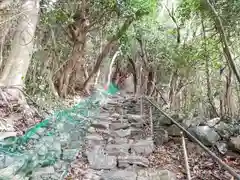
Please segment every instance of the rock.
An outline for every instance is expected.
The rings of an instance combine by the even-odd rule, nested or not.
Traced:
[[[133,171],[123,170],[118,170],[114,171],[111,171],[103,173],[101,177],[101,180],[136,180],[137,178],[137,173]]]
[[[2,152],[0,155],[0,169],[4,168],[5,166],[5,156]]]
[[[131,126],[129,125],[131,124],[127,123],[114,122],[110,124],[110,129],[114,130],[125,129],[126,129]]]
[[[226,153],[228,149],[227,144],[223,142],[218,142],[217,141],[216,146],[218,150],[222,155],[226,154]]]
[[[131,114],[127,114],[126,117],[128,119],[129,123],[133,123],[142,122],[144,123],[143,117],[140,115]]]
[[[43,155],[47,154],[48,150],[47,146],[41,144],[37,144],[39,145],[36,145],[36,149],[38,149],[38,155],[41,156],[45,156]]]
[[[108,169],[112,169],[116,167],[117,163],[117,158],[114,156],[112,156],[106,155],[104,151],[99,147],[95,147],[92,151],[88,152],[87,151],[87,156],[89,164],[91,168],[97,170]]]
[[[54,141],[49,148],[49,150],[54,151],[56,152],[54,153],[58,153],[61,152],[61,143],[57,141]]]
[[[62,171],[67,169],[67,163],[62,160],[58,161],[53,165],[53,166],[55,170],[61,171],[62,169]]]
[[[230,124],[227,124],[223,122],[221,122],[215,126],[216,131],[218,132],[221,137],[228,139],[231,138],[229,137],[233,135],[233,134]]]
[[[126,138],[120,138],[118,137],[114,139],[114,143],[117,144],[124,144],[128,142],[128,139]]]
[[[131,137],[136,137],[140,138],[143,134],[144,133],[143,129],[135,128],[131,128]]]
[[[179,113],[171,115],[171,118],[180,123],[184,120],[184,115]]]
[[[0,141],[2,141],[7,138],[12,137],[14,137],[18,134],[15,132],[0,132]]]
[[[131,147],[134,152],[138,154],[142,154],[147,156],[148,155],[152,153],[154,149],[154,147],[153,140],[149,140],[151,139],[147,140],[140,140],[133,144],[132,145]]]
[[[101,180],[101,176],[99,176],[96,172],[92,172],[90,171],[86,173],[85,173],[83,177],[82,178],[82,179],[87,180]]]
[[[240,152],[240,136],[236,137],[231,137],[230,140],[230,146],[234,148],[233,149],[239,152]]]
[[[36,170],[34,170],[34,171],[31,178],[36,179],[42,179],[43,175],[45,177],[43,178],[49,177],[54,173],[55,173],[54,167],[53,166],[49,166],[49,167],[40,168]]]
[[[102,173],[98,173],[98,171],[90,169],[89,169],[84,173],[84,177],[81,179],[88,180],[101,180],[101,175],[100,174]]]
[[[102,144],[104,141],[103,137],[97,134],[94,134],[86,136],[87,145],[89,146],[93,146]]]
[[[53,136],[45,136],[41,138],[41,142],[48,145],[51,145],[55,140]]]
[[[137,122],[139,123],[131,123],[131,126],[134,128],[143,128],[144,126],[145,125],[141,122]]]
[[[171,120],[168,118],[164,116],[161,116],[159,120],[158,121],[158,125],[162,126],[169,125],[173,124]]]
[[[138,171],[137,175],[137,177],[138,175],[137,180],[177,180],[176,175],[173,173],[167,170],[165,170],[149,168],[150,169],[143,169]]]
[[[96,118],[99,120],[107,120],[110,115],[108,112],[102,112],[99,114],[98,115]]]
[[[122,138],[127,137],[131,135],[131,129],[119,129],[121,130],[114,131],[113,134],[115,137],[119,137]]]
[[[100,129],[108,129],[109,127],[109,122],[107,121],[93,121],[91,125],[92,127]]]
[[[7,155],[6,157],[5,155],[5,160],[4,165],[5,167],[10,166],[14,163],[15,159],[12,157]]]
[[[89,133],[96,133],[96,131],[94,127],[89,127],[88,132]]]
[[[213,127],[220,122],[221,119],[218,117],[211,119],[206,122],[208,126]]]
[[[154,129],[154,142],[156,146],[158,146],[162,145],[167,142],[168,142],[168,132],[162,128],[157,128],[159,129]]]
[[[71,141],[79,141],[82,139],[82,135],[81,132],[77,131],[73,131],[69,133],[69,134]]]
[[[172,125],[171,126],[167,128],[167,131],[169,136],[179,136],[177,137],[181,136],[181,132],[180,128],[179,128],[174,124]]]
[[[120,118],[120,114],[116,113],[115,113],[111,115],[112,118],[116,118],[116,119]]]
[[[193,127],[201,125],[204,125],[205,123],[205,119],[201,117],[197,116],[198,117],[194,117],[190,119],[188,118],[183,120],[182,125],[186,128]]]
[[[121,169],[121,167],[125,167],[125,168],[129,166],[130,165],[137,165],[143,167],[148,167],[149,163],[148,159],[141,156],[133,155],[129,155],[127,156],[119,156],[118,159],[118,165]]]
[[[110,135],[110,131],[107,129],[97,129],[96,132],[97,133],[101,135],[102,135],[103,139],[108,139]]]
[[[71,161],[74,160],[79,150],[77,149],[67,149],[63,150],[63,152],[62,159],[65,160]]]
[[[204,144],[207,146],[211,146],[215,144],[220,138],[220,137],[216,131],[212,128],[211,128],[208,126],[199,126],[197,127],[192,127],[188,129],[190,133],[191,133]]]
[[[70,143],[71,139],[69,134],[67,133],[60,133],[59,137],[58,137],[55,139],[61,143],[61,146],[65,147]]]
[[[129,148],[130,150],[130,145],[128,144],[110,144],[106,146],[106,150],[108,155],[112,155],[116,156],[121,155],[127,155],[128,153]]]

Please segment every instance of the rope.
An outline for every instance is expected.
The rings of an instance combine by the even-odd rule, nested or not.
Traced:
[[[170,120],[184,132],[194,141],[206,152],[216,161],[226,170],[233,176],[238,180],[240,180],[240,175],[236,173],[233,169],[234,168],[232,168],[225,163],[211,151],[205,146],[196,138],[190,133],[182,126],[168,115],[160,109],[160,107],[155,103],[147,97],[145,97],[146,100],[151,103],[151,105],[158,109],[162,114]]]

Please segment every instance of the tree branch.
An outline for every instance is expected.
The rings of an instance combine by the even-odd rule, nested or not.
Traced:
[[[209,0],[206,0],[208,7],[213,14],[214,16],[214,20],[216,25],[216,29],[217,31],[220,35],[222,46],[224,53],[225,57],[227,60],[237,79],[239,84],[240,84],[240,76],[237,70],[229,48],[226,35],[223,27],[221,19],[218,15],[214,7],[210,2]]]

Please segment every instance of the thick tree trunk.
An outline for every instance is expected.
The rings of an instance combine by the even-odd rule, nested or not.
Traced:
[[[8,86],[18,85],[22,87],[24,84],[24,80],[27,73],[30,62],[32,55],[34,43],[34,37],[37,23],[38,23],[39,12],[40,8],[39,1],[41,0],[25,0],[22,5],[21,10],[22,8],[22,12],[25,12],[19,19],[17,28],[12,42],[11,51],[5,66],[1,75],[0,83],[3,85]]]
[[[87,35],[87,24],[81,21],[83,20],[80,19],[76,21],[74,25],[69,25],[69,29],[72,35],[72,40],[74,43],[73,50],[70,58],[66,65],[63,67],[61,76],[60,77],[58,86],[58,90],[61,97],[66,97],[68,93],[69,88],[72,86],[73,91],[76,87],[80,89],[82,88],[83,83],[85,79],[84,78],[86,75],[84,56],[85,56],[85,50]]]
[[[80,86],[81,89],[82,84],[81,84],[84,80],[83,78],[85,77],[84,68],[84,55],[85,45],[85,41],[83,42],[76,42],[73,48],[73,51],[71,56],[69,60],[62,70],[63,71],[59,80],[58,89],[59,93],[61,97],[65,97],[67,96],[70,83],[75,86],[74,87],[74,90],[76,86]]]

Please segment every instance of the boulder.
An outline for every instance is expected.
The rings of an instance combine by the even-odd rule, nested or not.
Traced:
[[[207,146],[211,146],[215,144],[219,139],[220,141],[220,137],[219,135],[214,129],[209,127],[210,126],[199,126],[195,127],[192,127],[188,129],[191,134],[192,134],[205,145]]]
[[[186,128],[198,126],[200,125],[204,125],[205,123],[205,119],[201,117],[197,116],[198,117],[188,118],[187,118],[182,121],[182,125]]]
[[[236,137],[234,137],[230,138],[230,146],[234,148],[233,149],[239,152],[240,152],[240,136]]]
[[[163,126],[169,125],[173,124],[171,120],[168,118],[164,116],[161,116],[158,120],[158,125]]]
[[[225,139],[229,139],[231,135],[232,136],[233,135],[232,126],[231,124],[228,124],[224,122],[221,122],[215,126],[215,128],[218,133],[221,137]]]
[[[171,126],[167,128],[167,131],[169,136],[177,136],[177,137],[181,136],[181,130],[174,124],[172,125]]]
[[[221,119],[218,117],[214,118],[209,120],[208,119],[206,123],[209,127],[213,127],[220,122]]]

